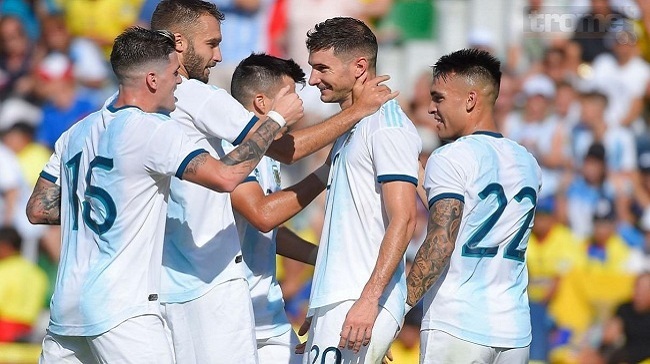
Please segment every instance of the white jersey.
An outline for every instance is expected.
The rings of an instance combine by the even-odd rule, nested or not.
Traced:
[[[620,126],[609,126],[604,134],[601,142],[604,146],[607,169],[612,172],[628,172],[637,168],[637,149],[635,136],[632,131],[628,128]],[[574,160],[575,166],[582,167],[588,149],[595,141],[594,133],[589,129],[580,127],[575,129],[573,136]]]
[[[290,330],[291,326],[285,312],[282,292],[279,284],[276,279],[276,240],[277,228],[267,233],[263,233],[253,226],[242,216],[235,211],[235,218],[241,244],[246,270],[246,276],[250,289],[255,319],[256,335],[258,340],[278,336]],[[280,163],[265,155],[260,162],[243,183],[258,183],[267,196],[281,189]],[[226,152],[233,150],[233,146],[224,141],[224,148]]]
[[[245,278],[238,235],[233,215],[229,193],[219,193],[194,184],[179,180],[172,181],[165,233],[161,302],[166,303],[175,303],[186,302],[201,296],[217,284],[236,278]],[[171,114],[172,118],[198,147],[205,149],[215,158],[225,156],[220,140],[226,140],[236,145],[241,142],[258,119],[224,90],[198,81],[183,78],[175,93],[177,99],[176,108]]]
[[[425,295],[424,302],[425,311],[421,328],[441,330],[461,339],[485,346],[510,348],[528,346],[531,340],[531,330],[527,291],[528,278],[525,257],[525,252],[533,221],[534,210],[541,185],[541,170],[534,157],[521,146],[497,133],[487,132],[477,132],[438,149],[430,156],[426,166],[424,186],[427,192],[430,207],[438,200],[444,198],[455,198],[465,203],[456,243],[449,265],[441,277]]]
[[[421,150],[421,141],[413,124],[402,111],[397,102],[392,100],[384,104],[376,113],[363,119],[350,131],[338,138],[334,145],[332,163],[327,190],[325,219],[314,274],[308,316],[312,316],[316,308],[351,299],[358,299],[376,264],[380,247],[389,223],[382,200],[381,183],[393,181],[405,181],[417,185],[418,169],[418,156]],[[406,295],[405,276],[405,263],[402,258],[379,302],[399,322],[403,316]]]
[[[166,115],[146,113],[135,107],[116,109],[108,106],[80,121],[62,135],[56,143],[54,153],[40,176],[61,186],[61,202],[62,250],[54,294],[51,301],[51,316],[49,330],[56,334],[70,336],[90,336],[104,333],[127,319],[144,314],[159,315],[159,294],[164,224],[171,176],[181,177],[189,161],[204,150],[198,149]]]

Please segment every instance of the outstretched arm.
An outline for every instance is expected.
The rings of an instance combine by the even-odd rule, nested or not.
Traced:
[[[41,177],[40,176],[29,200],[26,209],[27,217],[32,224],[45,224],[56,225],[60,224],[61,189],[58,185]]]
[[[407,304],[414,306],[437,280],[449,262],[454,249],[461,221],[464,204],[459,199],[445,198],[435,202],[430,209],[427,234],[423,243],[417,253],[412,267],[407,278]]]
[[[354,93],[355,97],[353,105],[324,121],[318,124],[305,128],[288,132],[274,142],[268,150],[267,155],[285,164],[291,164],[317,151],[330,144],[347,131],[363,118],[374,113],[386,102],[396,97],[400,93],[392,91],[386,86],[379,83],[389,80],[390,76],[382,76],[366,81],[367,74],[355,80]]]
[[[212,157],[205,153],[197,155],[189,162],[182,175],[183,179],[220,192],[229,192],[234,190],[240,182],[242,182],[257,165],[272,142],[275,136],[284,125],[268,117],[252,135],[252,136],[235,149],[219,160]],[[286,114],[302,114],[302,103],[296,94],[283,95],[277,96],[282,98],[278,110],[289,110]],[[287,87],[280,92],[286,93]]]
[[[303,239],[286,227],[283,226],[278,229],[276,241],[277,241],[276,250],[279,255],[302,262],[306,264],[315,265],[318,250],[318,246],[311,243]]]
[[[329,165],[323,165],[316,171],[294,185],[266,196],[259,184],[253,181],[238,185],[231,194],[233,208],[250,222],[254,227],[263,232],[267,232],[285,222],[303,209],[324,190],[329,169]]]
[[[360,297],[353,305],[349,311],[343,324],[339,347],[347,347],[358,353],[362,344],[367,346],[370,341],[373,326],[379,312],[379,300],[399,264],[402,260],[407,247],[414,231],[416,219],[416,193],[414,184],[402,181],[393,181],[382,184],[382,194],[387,216],[389,221],[388,226],[380,247],[378,259],[371,275],[362,292]]]

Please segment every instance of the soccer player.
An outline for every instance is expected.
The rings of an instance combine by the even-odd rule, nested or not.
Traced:
[[[240,246],[229,193],[217,193],[180,181],[172,182],[165,236],[161,301],[164,306],[164,314],[171,330],[176,360],[183,363],[211,363],[218,357],[221,362],[255,363],[256,359],[255,327],[249,289],[245,279]],[[166,29],[175,33],[182,82],[176,90],[177,108],[171,115],[196,144],[206,149],[215,157],[223,156],[222,139],[237,146],[259,122],[254,114],[248,111],[225,91],[206,84],[210,68],[221,60],[219,45],[222,38],[219,22],[224,18],[213,3],[200,0],[162,0],[152,15],[151,29]],[[381,103],[396,96],[385,86],[377,85],[388,77],[365,81],[354,106],[322,123],[306,129],[290,132],[275,142],[271,156],[282,162],[290,163],[323,147],[350,128],[356,121],[378,109]],[[266,116],[276,115],[272,109]]]
[[[421,332],[421,363],[527,363],[531,334],[530,317],[526,287],[528,282],[525,253],[532,226],[537,198],[541,183],[541,170],[535,159],[521,146],[498,133],[493,117],[493,108],[498,95],[501,72],[499,62],[486,52],[473,49],[465,49],[444,56],[434,65],[429,112],[433,117],[440,138],[451,142],[433,152],[426,165],[424,186],[427,191],[430,211],[426,238],[418,251],[407,279],[408,295],[407,304],[412,307],[425,295],[425,310]]]
[[[394,100],[383,104],[377,112],[361,120],[348,132],[337,139],[332,150],[332,165],[329,178],[324,225],[313,280],[307,319],[299,333],[303,334],[310,325],[304,363],[381,362],[395,335],[404,314],[404,301],[406,297],[404,252],[414,231],[416,211],[416,188],[418,181],[418,158],[421,148],[421,141],[414,126]],[[312,68],[308,84],[319,87],[322,102],[338,103],[344,111],[353,104],[352,91],[355,79],[367,73],[369,78],[374,76],[377,56],[377,41],[371,30],[361,21],[351,18],[337,17],[319,23],[307,35],[309,62]]]
[[[200,146],[195,145],[167,115],[175,106],[174,90],[180,81],[179,66],[172,33],[131,28],[116,38],[111,56],[111,64],[119,82],[118,96],[103,108],[80,121],[63,134],[55,145],[55,151],[40,176],[26,209],[31,223],[62,224],[62,252],[51,308],[50,324],[43,345],[41,363],[172,363],[173,359],[160,314],[159,296],[164,224],[170,185],[173,175],[216,190],[230,191],[250,173],[276,134],[283,127],[280,122],[263,126],[245,143],[220,161],[210,157]],[[302,106],[296,94],[285,95],[285,88],[276,98],[276,109],[286,115],[301,114]]]
[[[294,347],[299,344],[298,338],[292,329],[284,309],[281,289],[276,279],[276,251],[291,258],[313,265],[316,259],[317,247],[299,237],[286,227],[275,228],[300,211],[324,190],[330,166],[326,164],[294,186],[281,190],[280,163],[269,157],[265,156],[250,176],[231,193],[231,197],[241,244],[253,305],[259,362],[263,364],[299,364],[303,357],[294,353]],[[234,71],[231,86],[232,96],[261,118],[270,110],[275,92],[285,86],[291,86],[290,92],[295,90],[296,83],[305,85],[305,74],[293,60],[286,60],[263,54],[253,54],[241,62]],[[223,145],[226,151],[232,149],[232,145]]]

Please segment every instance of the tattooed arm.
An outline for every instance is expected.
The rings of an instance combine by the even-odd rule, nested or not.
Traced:
[[[52,182],[40,177],[39,178],[36,185],[28,202],[26,210],[29,221],[33,224],[43,224],[56,225],[60,224],[61,190],[59,186]]]
[[[429,219],[426,238],[417,253],[412,267],[407,278],[407,303],[413,307],[437,280],[449,262],[454,249],[461,221],[464,203],[459,200],[451,198],[444,198],[434,203],[430,210]]]
[[[193,182],[214,190],[222,192],[230,192],[235,189],[239,183],[243,181],[257,165],[278,132],[281,129],[278,123],[268,118],[253,134],[250,138],[220,160],[213,158],[206,153],[200,154],[193,158],[187,166],[183,174],[183,179]]]

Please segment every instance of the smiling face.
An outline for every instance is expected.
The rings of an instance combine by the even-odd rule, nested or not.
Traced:
[[[465,81],[460,77],[452,74],[445,77],[438,77],[434,79],[430,90],[431,98],[431,102],[429,106],[429,114],[433,115],[436,129],[440,138],[444,140],[454,140],[460,137],[471,133],[468,116],[467,107],[467,100],[469,88]]]
[[[316,86],[319,88],[321,95],[320,100],[326,103],[338,103],[342,106],[351,102],[352,90],[356,79],[355,75],[356,67],[356,63],[350,60],[346,61],[334,55],[334,49],[330,49],[313,52],[309,54],[309,64],[313,67],[309,79],[309,85]]]
[[[185,40],[186,44],[182,53],[180,53],[183,73],[190,79],[195,79],[207,84],[209,77],[210,69],[222,60],[221,52],[219,47],[222,37],[219,20],[208,14],[200,16],[193,30],[189,32]]]

